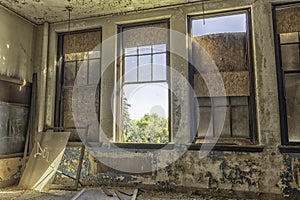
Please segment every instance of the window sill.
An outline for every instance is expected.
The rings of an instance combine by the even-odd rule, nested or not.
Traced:
[[[174,147],[175,145],[171,143],[164,144],[148,143],[114,143],[112,144],[119,148],[130,149],[147,149],[151,150],[164,149],[170,149],[168,150],[174,149]]]
[[[209,150],[216,151],[224,151],[243,152],[261,152],[264,150],[264,146],[258,145],[239,145],[225,144],[221,144],[207,143],[203,144],[198,143],[200,144],[194,144],[180,145],[184,148],[186,147],[188,151],[211,151]],[[92,148],[97,151],[97,149],[104,148],[112,148],[110,149],[118,148],[125,149],[131,151],[148,150],[146,151],[165,150],[172,150],[176,148],[176,144],[171,143],[167,144],[158,144],[136,143],[111,143],[103,146],[98,144],[99,145],[92,145]]]
[[[280,152],[283,153],[300,153],[300,145],[296,146],[280,146],[278,147]]]
[[[261,152],[264,150],[264,146],[256,145],[236,145],[220,144],[207,143],[203,144],[193,144],[189,146],[188,150],[197,151],[202,150],[223,151],[243,152]]]

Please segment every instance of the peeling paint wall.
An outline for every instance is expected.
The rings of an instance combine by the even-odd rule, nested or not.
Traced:
[[[257,193],[292,194],[299,193],[297,179],[297,169],[299,165],[299,155],[280,153],[277,147],[281,144],[280,131],[280,124],[278,106],[278,95],[273,27],[272,20],[272,3],[278,3],[280,0],[262,0],[258,1],[252,0],[241,1],[228,0],[224,1],[212,1],[206,3],[206,12],[229,11],[244,8],[251,8],[253,49],[253,60],[256,88],[255,92],[257,119],[258,144],[264,146],[263,152],[253,152],[215,151],[210,152],[208,156],[201,159],[198,151],[188,151],[175,162],[163,169],[149,173],[138,175],[112,170],[95,160],[90,154],[86,153],[81,180],[86,185],[102,184],[115,185],[129,185],[133,186],[142,184],[163,189],[170,190],[180,187],[199,189],[210,189],[214,190],[221,189]],[[116,15],[73,22],[71,26],[71,30],[81,30],[98,27],[102,27],[104,40],[113,36],[117,33],[117,25],[121,24],[161,19],[170,19],[170,28],[186,34],[187,30],[187,15],[202,14],[201,3],[168,9],[152,10],[132,14]],[[113,128],[113,119],[111,107],[111,95],[114,87],[115,64],[110,59],[116,55],[116,39],[109,44],[104,45],[102,55],[102,66],[109,66],[103,72],[104,76],[101,85],[101,126],[108,135],[108,140],[112,138]],[[128,152],[124,150],[105,152],[100,155],[114,162],[118,159],[128,162],[132,159],[139,162],[147,156],[152,167],[156,168],[161,161],[154,159],[154,152],[145,150]],[[55,80],[55,58],[57,50],[54,44],[57,40],[55,32],[66,32],[67,24],[63,23],[51,24],[50,53],[49,69],[53,71],[48,81]],[[79,148],[68,147],[60,169],[65,173],[74,176]],[[188,116],[180,115],[180,104],[173,99],[174,130],[180,121],[185,125],[189,126]],[[184,59],[171,55],[171,64],[176,63],[175,67],[184,77],[188,78],[188,63]],[[184,41],[178,41],[170,35],[171,50],[176,50],[188,55],[188,44]],[[54,114],[53,109],[54,105],[47,105],[47,123],[51,125]],[[179,89],[183,97],[186,101],[188,96],[182,87],[182,83],[173,80],[173,88]],[[54,100],[54,86],[47,95],[47,99]],[[66,178],[58,175],[56,181],[65,183]],[[171,157],[178,153],[170,150],[165,150]],[[130,162],[128,166],[137,167],[135,162]],[[189,133],[188,127],[184,132]]]
[[[31,24],[10,11],[0,6],[0,75],[1,75],[31,82],[34,65],[33,59],[35,48],[35,25]],[[10,156],[12,155],[2,155],[0,159],[0,187],[5,187],[17,183],[20,176],[21,162],[21,158],[16,155]],[[12,86],[10,90],[8,87],[6,92],[0,91],[4,98],[3,102],[10,102],[13,98],[14,91]],[[18,92],[17,93],[19,99],[19,103],[27,104],[26,96],[29,97],[28,94],[24,95],[27,89],[18,94],[20,88],[16,86]],[[21,143],[15,143],[22,149]],[[8,115],[3,117],[11,118]],[[12,109],[8,107],[8,111]],[[0,134],[5,136],[6,134]],[[9,148],[5,149],[9,151]]]
[[[175,162],[165,168],[152,173],[138,174],[130,174],[123,172],[116,172],[116,170],[105,168],[105,172],[98,167],[104,165],[95,159],[87,152],[85,153],[80,182],[86,185],[124,185],[133,186],[138,184],[171,191],[181,187],[185,187],[192,191],[203,188],[208,189],[213,189],[230,190],[244,192],[251,192],[257,195],[261,193],[290,194],[299,194],[298,185],[294,168],[299,168],[299,155],[289,154],[282,154],[275,148],[267,148],[261,153],[237,152],[211,151],[206,158],[200,158],[200,153],[196,151],[188,151]],[[78,165],[78,157],[80,153],[80,147],[69,147],[66,151],[62,162],[58,170],[75,178],[76,169]],[[74,181],[58,173],[55,183],[70,185]],[[137,153],[131,153],[131,155],[123,158],[137,164],[132,160],[135,156],[140,157]],[[104,156],[110,158],[114,163],[113,153],[106,153]],[[157,167],[154,165],[159,165],[159,160],[155,160],[152,167]]]
[[[17,157],[13,158],[0,159],[0,187],[6,187],[17,183],[20,177],[21,167],[21,158]]]
[[[19,79],[24,80],[31,81],[32,77],[33,67],[33,57],[35,42],[35,26],[0,6],[0,28],[1,26],[0,35],[0,74]]]

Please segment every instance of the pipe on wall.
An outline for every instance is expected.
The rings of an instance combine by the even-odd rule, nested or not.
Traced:
[[[46,99],[46,88],[48,59],[48,55],[49,37],[49,23],[45,21],[43,29],[43,34],[42,53],[42,61],[41,70],[39,71],[38,86],[38,132],[39,132],[43,131],[45,122],[45,113],[46,103],[45,105]]]

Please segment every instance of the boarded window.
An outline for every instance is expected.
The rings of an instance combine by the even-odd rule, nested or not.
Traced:
[[[220,113],[226,111],[226,115],[223,128],[222,127],[220,138],[251,138],[250,125],[251,114],[249,111],[251,108],[250,101],[251,93],[249,45],[248,20],[249,15],[248,11],[224,15],[213,15],[205,17],[205,24],[202,17],[193,17],[191,22],[192,28],[192,51],[194,79],[194,90],[200,106],[200,116],[198,132],[198,136],[200,139],[206,136],[214,138],[216,135],[217,127],[222,123],[218,117]],[[221,75],[222,81],[216,81],[217,72]],[[220,98],[226,98],[226,101],[219,101]],[[225,91],[225,97],[224,95],[223,84]],[[208,128],[211,124],[211,129]]]
[[[282,79],[280,82],[284,84],[280,86],[286,91],[284,93],[278,94],[285,100],[284,103],[281,99],[281,112],[286,113],[283,120],[283,126],[288,128],[284,130],[284,134],[285,142],[300,142],[300,134],[299,132],[300,128],[299,124],[300,114],[299,115],[300,109],[300,6],[290,5],[292,6],[279,7],[275,9],[276,15],[277,33],[277,37],[279,45],[279,53],[280,61],[278,70]]]
[[[85,102],[86,102],[85,98],[95,98],[95,109],[99,118],[100,101],[99,97],[100,91],[100,84],[101,46],[101,30],[97,30],[93,31],[89,31],[77,33],[71,33],[61,35],[62,41],[62,48],[61,50],[63,58],[62,69],[62,79],[60,109],[60,119],[59,126],[66,127],[75,127],[72,106],[72,98],[74,83],[78,87],[82,87],[85,94],[81,105],[83,111],[88,113],[92,108],[86,107]],[[98,121],[92,121],[89,119],[81,119],[82,123],[86,126],[89,125],[89,129],[87,137],[88,141],[92,141],[97,142],[99,139],[99,134]],[[78,134],[74,129],[70,136],[70,141],[81,141]],[[97,86],[96,96],[90,96],[94,94],[93,87]],[[80,70],[80,77],[78,74]]]

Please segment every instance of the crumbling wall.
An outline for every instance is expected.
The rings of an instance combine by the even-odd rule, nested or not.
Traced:
[[[0,162],[0,187],[6,187],[17,183],[20,177],[21,169],[21,158],[19,157],[14,157],[16,158],[11,158],[1,159]]]
[[[81,174],[81,182],[87,185],[125,185],[129,186],[142,185],[171,191],[181,187],[194,191],[205,188],[215,190],[215,189],[240,191],[241,192],[251,192],[257,195],[261,193],[290,194],[295,194],[299,192],[296,180],[295,172],[293,172],[294,166],[299,166],[299,158],[292,157],[288,154],[282,154],[275,148],[266,148],[262,153],[213,151],[209,153],[207,157],[201,158],[199,151],[187,151],[176,161],[168,166],[155,172],[140,174],[116,173],[116,170],[107,170],[105,173],[97,168],[99,161],[86,152],[84,159],[83,168]],[[73,147],[69,147],[66,151],[62,162],[59,169],[69,175],[75,177],[76,170],[80,148]],[[56,183],[71,184],[72,180],[63,176],[59,175],[56,178]],[[160,164],[158,160],[153,160],[153,168],[155,168]],[[132,153],[132,156],[126,157],[130,161],[133,157],[138,155],[138,153]],[[136,167],[136,163],[132,162],[133,167]],[[119,151],[115,149],[115,154]],[[154,151],[149,154],[155,154]]]

